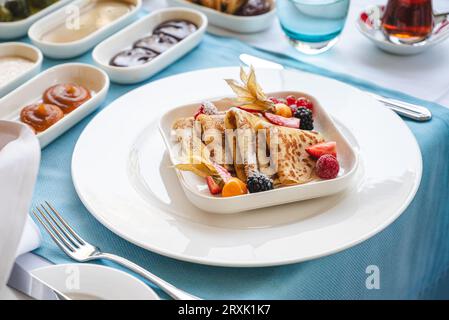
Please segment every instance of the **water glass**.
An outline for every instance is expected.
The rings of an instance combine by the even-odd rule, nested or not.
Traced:
[[[330,49],[337,41],[344,27],[348,12],[350,0],[277,0],[277,12],[282,29],[287,36],[291,44],[299,51],[308,54],[316,54],[324,52]]]

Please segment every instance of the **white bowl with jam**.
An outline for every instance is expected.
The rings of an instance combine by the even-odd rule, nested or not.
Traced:
[[[207,27],[207,17],[199,11],[185,8],[168,8],[154,11],[96,46],[92,54],[95,63],[107,73],[113,82],[125,84],[135,83],[145,80],[179,59],[198,45],[201,41]]]
[[[106,38],[118,31],[133,21],[136,17],[142,5],[142,0],[77,0],[56,11],[44,18],[33,24],[29,30],[28,34],[32,42],[41,49],[45,56],[58,59],[65,59],[75,57],[84,53]]]

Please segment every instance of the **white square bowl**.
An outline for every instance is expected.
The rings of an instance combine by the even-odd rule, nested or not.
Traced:
[[[271,92],[267,96],[284,97],[291,95],[306,97],[314,103],[314,120],[315,130],[319,131],[328,141],[335,141],[337,145],[337,154],[340,167],[339,175],[334,179],[313,181],[303,184],[283,187],[268,191],[257,193],[253,193],[232,197],[223,197],[211,195],[204,179],[190,172],[185,172],[175,169],[182,187],[188,199],[196,206],[205,211],[222,214],[228,214],[310,199],[331,195],[342,191],[349,187],[353,181],[359,162],[357,147],[350,144],[324,109],[315,98],[305,93],[293,91]],[[199,102],[178,107],[170,110],[161,117],[159,124],[159,128],[169,153],[172,163],[177,164],[174,148],[176,143],[172,138],[172,124],[179,118],[192,116],[198,108]],[[226,110],[231,106],[229,100],[223,99],[213,101],[220,110]]]
[[[198,45],[201,41],[207,26],[207,17],[199,11],[183,8],[171,8],[157,10],[139,20],[97,45],[93,51],[92,56],[95,63],[107,73],[112,81],[117,83],[126,84],[136,83],[144,80],[150,77],[182,57]],[[150,35],[155,27],[166,21],[175,19],[188,20],[195,24],[198,29],[194,32],[152,60],[142,65],[127,67],[110,66],[109,61],[119,52],[129,48],[140,39]]]
[[[60,83],[76,83],[85,87],[89,90],[92,97],[46,130],[37,134],[42,149],[43,148],[66,131],[96,109],[104,100],[108,91],[109,85],[109,78],[103,71],[97,68],[86,64],[76,63],[69,63],[67,64],[62,64],[46,70],[13,91],[0,100],[0,119],[5,120],[20,121],[20,111],[26,106],[41,101],[43,94],[47,88]]]

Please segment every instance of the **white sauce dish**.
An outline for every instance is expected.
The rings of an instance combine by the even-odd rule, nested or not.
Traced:
[[[44,55],[51,58],[60,59],[65,59],[75,57],[84,53],[106,38],[123,28],[135,19],[142,5],[142,0],[77,0],[56,11],[35,23],[30,28],[28,34],[32,42],[41,49]],[[121,4],[125,4],[129,7],[118,7],[117,3]],[[106,6],[112,3],[109,7],[104,9],[100,6]],[[109,12],[109,16],[105,16],[105,12]],[[62,38],[64,34],[67,38]],[[78,15],[79,20],[75,19]],[[93,22],[94,18],[98,19]],[[98,13],[94,11],[98,9]],[[88,23],[92,23],[91,27]]]
[[[199,44],[207,28],[207,17],[203,14],[195,10],[184,8],[169,8],[155,11],[102,42],[94,49],[92,55],[95,63],[109,75],[111,81],[124,84],[136,83],[144,80],[150,77],[180,58]],[[121,67],[113,66],[109,63],[115,55],[124,50],[131,48],[134,43],[139,40],[150,35],[155,27],[162,23],[171,20],[185,20],[194,23],[198,29],[145,64],[127,67]]]
[[[33,270],[31,274],[51,287],[65,294],[69,299],[76,300],[160,300],[156,294],[150,287],[140,280],[123,271],[105,266],[87,263],[83,264],[68,264],[54,265]]]
[[[36,134],[42,148],[43,148],[85,117],[96,109],[104,100],[109,88],[109,79],[106,73],[96,67],[85,64],[77,63],[60,64],[41,73],[13,91],[0,100],[0,119],[5,120],[20,121],[20,112],[24,107],[41,101],[44,92],[50,87],[57,84],[74,83],[82,86],[89,90],[91,98],[86,101],[73,111],[67,114],[61,119],[44,131]]]
[[[0,69],[2,73],[0,75],[0,98],[23,83],[30,78],[36,75],[40,71],[43,59],[41,51],[37,48],[31,45],[16,42],[0,43]],[[21,64],[25,62],[25,66]],[[7,63],[9,67],[5,67]]]
[[[74,0],[61,0],[34,14],[25,19],[11,22],[0,22],[0,40],[6,40],[18,38],[25,36],[27,34],[28,30],[33,23],[49,14],[51,12],[67,4]]]
[[[273,1],[270,11],[261,15],[251,16],[239,16],[223,13],[213,9],[197,4],[184,0],[167,0],[167,4],[171,6],[181,7],[185,7],[197,10],[205,14],[207,17],[211,25],[239,33],[254,33],[262,31],[270,27],[275,19],[275,5]]]

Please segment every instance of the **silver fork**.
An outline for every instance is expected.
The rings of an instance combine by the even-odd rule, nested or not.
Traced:
[[[45,201],[46,206],[42,204],[36,207],[36,211],[32,210],[33,214],[39,222],[46,230],[56,244],[71,258],[79,262],[86,262],[94,260],[105,259],[115,262],[125,267],[147,279],[157,286],[174,299],[179,300],[202,300],[177,288],[134,263],[122,257],[108,253],[104,253],[98,248],[92,245],[82,238],[79,234],[75,232],[49,202]]]

